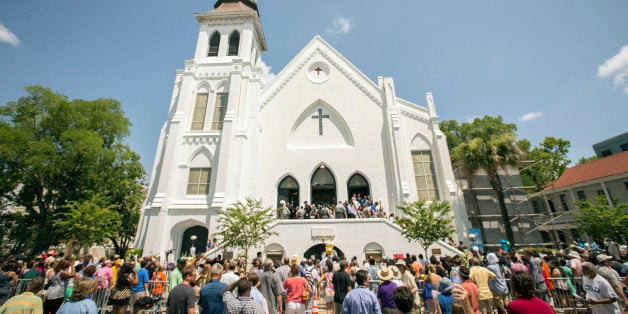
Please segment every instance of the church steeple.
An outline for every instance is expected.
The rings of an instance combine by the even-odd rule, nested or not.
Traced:
[[[229,58],[240,59],[244,62],[248,62],[254,65],[261,55],[261,52],[267,50],[266,44],[257,9],[257,0],[218,0],[214,6],[214,10],[202,13],[196,13],[195,16],[201,25],[194,59],[199,60],[209,58]]]

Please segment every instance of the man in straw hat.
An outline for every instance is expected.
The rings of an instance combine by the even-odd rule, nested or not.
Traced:
[[[612,288],[619,298],[618,302],[623,304],[624,308],[627,308],[628,304],[627,303],[626,297],[623,292],[622,282],[618,273],[612,268],[611,263],[613,257],[605,254],[599,254],[597,257],[598,266],[597,269],[597,274],[604,278],[610,284]]]
[[[394,300],[394,293],[397,287],[395,283],[390,280],[393,278],[393,273],[391,268],[384,267],[376,272],[381,282],[377,290],[377,298],[382,310],[382,313],[386,314],[390,313],[391,314],[396,313],[397,309]]]
[[[401,274],[401,278],[400,279],[404,286],[408,287],[415,296],[415,303],[414,308],[417,309],[420,307],[420,299],[418,295],[418,288],[416,284],[415,278],[407,269],[406,262],[400,259],[395,264],[395,265]]]

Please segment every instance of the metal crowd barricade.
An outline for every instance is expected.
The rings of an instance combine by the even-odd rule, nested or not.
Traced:
[[[581,294],[581,290],[576,287],[582,287],[582,278],[580,277],[571,278],[563,277],[552,277],[547,279],[552,285],[554,289],[548,292],[551,293],[551,302],[555,309],[562,312],[568,311],[572,313],[588,313],[588,309],[584,301],[583,294]]]
[[[148,290],[149,294],[154,300],[153,304],[147,309],[143,309],[143,313],[163,313],[166,309],[166,302],[169,291],[167,281],[148,281]],[[99,313],[107,313],[112,310],[112,306],[108,305],[111,289],[97,289],[97,290],[94,296],[94,302],[96,303]],[[129,305],[129,310],[133,313],[133,297],[131,297],[131,301]]]

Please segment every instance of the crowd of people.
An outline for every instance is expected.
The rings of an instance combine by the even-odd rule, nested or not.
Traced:
[[[88,254],[78,261],[60,256],[44,256],[26,263],[13,257],[0,263],[0,313],[98,313],[96,302],[107,295],[107,304],[112,313],[126,313],[131,309],[136,313],[168,292],[163,302],[163,309],[170,313],[220,313],[311,313],[318,300],[322,300],[328,313],[539,313],[553,313],[556,307],[565,313],[575,313],[578,307],[588,307],[592,313],[620,313],[627,308],[626,290],[628,265],[625,245],[620,250],[596,251],[574,247],[572,251],[539,254],[533,249],[511,252],[501,251],[484,255],[472,250],[460,256],[425,259],[421,254],[376,259],[372,257],[360,261],[355,257],[349,260],[328,254],[318,259],[304,259],[297,256],[285,257],[280,261],[264,260],[260,251],[250,264],[245,259],[223,260],[219,254],[216,258],[207,258],[202,254],[162,266],[159,257],[146,257],[124,261],[117,256],[96,261]],[[9,299],[12,288],[22,292]]]
[[[277,212],[277,219],[324,219],[369,218],[387,218],[394,220],[394,214],[387,215],[379,201],[374,201],[370,195],[361,196],[360,192],[352,196],[349,200],[344,200],[340,201],[336,204],[331,204],[324,202],[317,202],[311,205],[308,201],[304,201],[302,205],[292,203],[281,200]]]

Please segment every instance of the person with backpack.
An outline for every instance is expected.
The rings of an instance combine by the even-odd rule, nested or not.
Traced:
[[[486,258],[489,263],[487,269],[494,273],[496,277],[494,280],[488,282],[491,291],[493,296],[493,305],[497,310],[498,314],[506,314],[506,305],[510,302],[509,297],[509,292],[508,285],[505,279],[504,270],[502,266],[498,263],[498,259],[495,253],[489,253]]]
[[[314,295],[318,294],[317,288],[317,284],[320,276],[319,276],[318,272],[311,259],[307,259],[305,269],[305,277],[311,289],[312,293],[310,294],[308,302],[306,302],[306,310],[311,312],[311,308]]]

